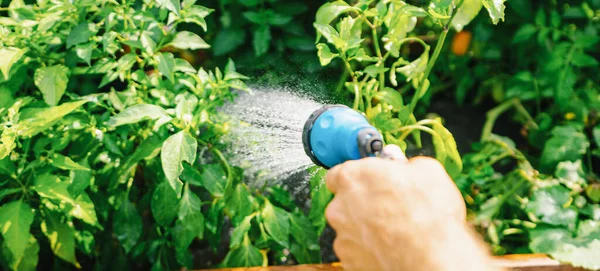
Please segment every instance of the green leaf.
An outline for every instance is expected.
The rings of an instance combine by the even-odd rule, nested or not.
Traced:
[[[201,205],[202,203],[199,197],[190,190],[188,185],[186,185],[180,202],[177,214],[177,220],[173,229],[175,246],[180,249],[187,249],[195,238],[203,238],[204,226],[204,217],[201,211]]]
[[[87,64],[90,65],[91,58],[94,47],[94,44],[90,43],[87,43],[87,44],[80,45],[82,44],[76,46],[75,51],[76,51],[76,55]]]
[[[177,207],[177,195],[171,186],[166,182],[161,182],[156,188],[152,196],[151,206],[151,210],[154,217],[158,224],[162,226],[168,226],[172,222],[176,215],[175,211]]]
[[[118,114],[109,118],[109,119],[106,123],[106,125],[114,127],[123,125],[128,124],[132,124],[137,123],[144,120],[155,120],[161,117],[168,116],[167,112],[161,107],[156,105],[150,104],[136,104],[126,108]]]
[[[201,37],[196,34],[192,32],[186,31],[179,31],[176,35],[172,41],[165,46],[172,46],[176,48],[184,50],[188,49],[193,50],[210,48],[210,45],[205,42]]]
[[[266,25],[262,25],[254,30],[253,35],[253,45],[254,51],[256,56],[260,56],[266,53],[269,49],[271,41],[271,31],[270,27]]]
[[[30,233],[30,227],[34,218],[34,210],[26,203],[21,200],[13,201],[3,205],[0,208],[0,224],[4,243],[8,248],[12,255],[13,262],[10,265],[18,265],[18,259],[22,259],[25,255],[25,254],[31,234]]]
[[[507,0],[482,0],[482,3],[484,7],[488,10],[489,15],[492,20],[493,24],[497,24],[500,20],[504,21],[504,16],[505,16],[504,12],[505,8],[504,2]]]
[[[12,66],[21,59],[25,52],[25,50],[19,48],[11,47],[2,47],[4,48],[0,48],[0,55],[2,55],[2,58],[0,60],[0,71],[2,71],[3,76],[8,80]]]
[[[158,69],[160,73],[168,78],[170,82],[174,83],[175,80],[174,77],[175,62],[174,55],[171,53],[165,52],[167,53],[161,53],[158,57],[157,59],[158,63]]]
[[[587,270],[596,270],[600,264],[600,260],[596,256],[600,251],[600,222],[587,220],[581,222],[574,238],[572,232],[564,228],[537,227],[529,232],[531,241],[529,245],[530,249],[535,253],[542,253],[547,254],[551,257],[561,262],[567,263],[571,266],[576,267],[583,268]]]
[[[229,267],[244,267],[261,266],[263,262],[263,257],[259,249],[254,246],[250,241],[248,234],[245,234],[243,240],[242,244],[235,249],[230,250],[226,256],[224,260],[223,265]]]
[[[288,248],[289,246],[290,224],[290,220],[288,212],[278,207],[273,206],[269,201],[265,201],[264,206],[261,212],[261,215],[265,228],[270,236],[282,246]]]
[[[320,263],[321,259],[320,250],[310,250],[303,245],[301,244],[296,243],[292,243],[291,247],[290,248],[290,252],[295,258],[299,264],[313,264]]]
[[[75,162],[70,158],[66,156],[56,153],[55,153],[52,158],[51,160],[51,164],[56,167],[65,170],[91,171],[89,167],[87,167],[83,166]]]
[[[196,69],[186,60],[178,58],[176,58],[175,61],[176,64],[175,65],[174,71],[179,71],[185,73],[190,73],[194,74],[197,73]]]
[[[234,249],[240,245],[242,244],[244,236],[247,234],[251,227],[251,220],[255,217],[251,215],[252,216],[247,216],[243,219],[241,223],[234,228],[232,233],[229,247],[230,249]]]
[[[70,211],[69,214],[76,218],[80,219],[90,225],[95,226],[101,229],[104,229],[98,222],[97,216],[95,210],[95,206],[90,198],[87,193],[83,192],[75,198],[73,207]]]
[[[222,28],[216,35],[214,42],[212,46],[215,56],[221,56],[226,54],[234,50],[244,43],[246,38],[246,33],[242,29],[238,28]]]
[[[593,128],[593,137],[595,142],[597,146],[600,146],[600,123]]]
[[[69,80],[68,76],[69,70],[68,68],[62,65],[58,64],[58,65],[42,67],[38,68],[35,72],[34,77],[34,81],[35,85],[39,88],[43,95],[45,101],[48,105],[53,106],[57,105],[63,95],[65,91]]]
[[[316,18],[315,22],[321,24],[328,24],[330,23],[341,14],[353,10],[359,10],[351,6],[344,1],[339,0],[334,2],[329,2],[325,4],[321,5],[316,14]]]
[[[564,208],[563,205],[570,201],[571,196],[569,194],[570,190],[560,185],[542,188],[535,191],[527,204],[526,211],[530,212],[539,217],[541,221],[552,225],[573,227],[577,219],[577,211],[573,208]]]
[[[389,68],[383,67],[378,66],[377,64],[373,64],[366,67],[363,71],[368,75],[373,78],[377,78],[377,76],[381,73],[385,72],[389,70]]]
[[[231,189],[230,194],[225,195],[226,198],[225,205],[228,210],[228,212],[231,216],[231,219],[234,224],[235,225],[245,217],[249,215],[253,212],[254,206],[253,208],[252,196],[249,192],[247,188],[242,184],[238,184]]]
[[[237,72],[235,64],[232,59],[228,59],[228,61],[225,67],[225,71],[224,80],[241,79],[248,79],[250,78]]]
[[[38,241],[32,234],[29,238],[28,244],[22,257],[15,260],[13,266],[14,270],[23,271],[36,271],[39,258],[39,253],[40,247]]]
[[[574,66],[579,67],[593,67],[598,66],[599,62],[593,57],[589,55],[585,54],[585,52],[581,51],[575,51],[572,56],[571,60]]]
[[[66,43],[68,49],[78,44],[87,43],[92,36],[96,33],[93,23],[86,22],[82,22],[72,29],[67,38]]]
[[[513,37],[512,43],[521,43],[530,39],[537,31],[538,30],[536,26],[532,24],[523,24],[517,31]]]
[[[292,236],[296,241],[297,243],[301,244],[310,250],[319,250],[319,237],[313,227],[311,222],[308,218],[301,214],[289,214],[290,230]]]
[[[404,107],[402,95],[397,91],[391,88],[386,87],[375,94],[375,98],[376,98],[383,101],[389,105],[393,106],[393,110],[398,111],[402,108]]]
[[[317,52],[320,62],[321,65],[324,66],[328,65],[333,59],[339,56],[339,54],[331,52],[329,47],[328,45],[323,43],[320,43],[316,45],[318,52]]]
[[[208,164],[203,166],[202,175],[202,181],[205,188],[210,192],[213,197],[222,197],[224,194],[225,188],[227,184],[227,179],[224,172],[222,168],[219,164]]]
[[[121,204],[120,208],[116,211],[114,215],[113,226],[113,230],[117,238],[124,248],[127,254],[136,245],[138,241],[141,236],[143,228],[143,222],[141,217],[134,205],[126,198],[125,198]]]
[[[172,135],[164,141],[161,151],[161,160],[164,173],[172,188],[179,193],[181,186],[181,182],[179,177],[183,170],[182,162],[194,163],[196,159],[197,143],[196,139],[184,131],[181,131],[176,134]]]
[[[180,176],[180,178],[183,182],[188,183],[195,186],[203,187],[203,178],[201,173],[195,168],[187,163],[182,163],[183,167],[183,170]]]
[[[54,200],[74,206],[76,205],[75,201],[68,191],[69,182],[63,181],[55,175],[48,174],[44,174],[36,177],[35,182],[33,189],[42,197],[49,199]]]
[[[75,256],[75,231],[70,223],[62,219],[60,214],[54,211],[46,210],[41,225],[42,232],[46,235],[50,243],[51,248],[55,255],[64,260],[74,265],[78,268],[81,268]]]
[[[325,169],[319,167],[315,167],[316,170],[311,170],[310,186],[311,194],[311,204],[309,212],[309,218],[313,226],[317,230],[317,235],[321,235],[327,223],[325,219],[324,213],[327,206],[333,197],[333,195],[327,188],[324,181],[324,177],[327,172]]]
[[[540,170],[546,172],[554,172],[555,169],[558,163],[562,161],[575,161],[581,159],[588,149],[590,144],[585,134],[582,133],[572,126],[558,126],[553,129],[551,138],[546,141],[542,152],[540,164]]]
[[[433,130],[438,134],[443,142],[445,157],[444,161],[439,161],[445,166],[446,170],[451,178],[456,178],[462,171],[463,165],[462,160],[457,148],[456,142],[453,136],[448,129],[442,125],[440,121],[435,121],[432,126]]]
[[[162,7],[167,9],[178,15],[179,15],[181,8],[180,1],[178,0],[157,0],[157,4]]]
[[[451,24],[454,29],[458,32],[462,31],[462,29],[472,21],[479,13],[482,7],[482,0],[463,0],[463,2],[458,10],[454,16]]]

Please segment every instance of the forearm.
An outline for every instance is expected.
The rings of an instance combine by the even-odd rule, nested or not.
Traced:
[[[474,231],[466,225],[462,225],[457,222],[449,222],[442,225],[434,225],[422,226],[421,230],[415,232],[423,232],[419,236],[415,236],[410,240],[404,240],[404,244],[397,240],[397,248],[388,259],[390,261],[385,264],[387,270],[433,271],[501,271],[502,269],[494,266],[492,259],[486,245]]]

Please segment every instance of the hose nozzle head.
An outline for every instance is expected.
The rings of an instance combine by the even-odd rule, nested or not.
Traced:
[[[384,145],[382,137],[378,130],[368,123],[368,120],[358,112],[344,105],[327,105],[313,112],[306,122],[302,134],[304,150],[314,163],[327,169],[344,162],[348,160],[353,160],[371,156],[375,156],[382,150]]]

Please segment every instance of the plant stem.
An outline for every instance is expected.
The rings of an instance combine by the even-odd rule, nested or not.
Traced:
[[[229,164],[223,155],[221,151],[216,148],[212,148],[213,153],[215,153],[223,165],[226,169],[227,175],[227,185],[226,187],[228,188],[232,186],[233,180],[232,172],[231,168]]]
[[[446,27],[442,32],[438,41],[432,57],[428,64],[428,65],[424,73],[424,75],[419,88],[412,98],[411,103],[409,107],[409,112],[412,114],[420,97],[424,91],[426,91],[425,87],[425,83],[440,53],[443,46],[448,33],[448,29]]]
[[[354,73],[350,64],[344,56],[342,59],[354,83],[354,92],[355,96],[354,98],[353,109],[358,110],[359,108],[359,104],[361,96],[358,87],[358,81]]]
[[[428,64],[426,69],[418,91],[416,92],[411,101],[409,108],[410,113],[413,113],[419,98],[418,96],[422,96],[422,92],[426,91],[424,82],[425,83],[438,57],[445,42],[449,29],[451,23],[453,19],[457,13],[456,11],[460,8],[464,1],[461,1],[453,10],[452,14],[449,20],[444,27],[438,40],[432,57]]]
[[[482,130],[480,141],[484,141],[488,140],[492,133],[493,127],[498,117],[506,111],[511,107],[512,107],[516,98],[511,99],[504,102],[492,109],[488,111],[486,115],[487,115],[486,121]]]
[[[380,59],[379,63],[378,61],[378,66],[382,66],[384,62],[381,51],[378,37],[377,32],[375,27],[371,27],[372,32],[372,36],[375,49],[377,55]],[[385,86],[385,72],[382,70],[379,74],[379,89],[382,90]]]
[[[419,130],[424,131],[437,137],[437,133],[432,129],[428,127],[419,125],[407,125],[394,130],[390,131],[390,133],[394,133],[404,131],[404,132],[399,138],[398,136],[398,140],[403,140],[414,130]]]
[[[344,87],[344,85],[346,81],[347,80],[349,75],[349,72],[346,68],[345,70],[344,68],[343,73],[339,80],[335,91],[336,93],[340,93]]]

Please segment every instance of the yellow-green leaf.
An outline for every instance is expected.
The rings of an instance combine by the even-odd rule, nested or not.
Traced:
[[[34,81],[35,85],[39,88],[43,95],[45,101],[48,105],[53,106],[57,105],[64,93],[66,89],[69,78],[68,77],[69,69],[62,65],[58,64],[58,65],[42,67],[38,68],[35,72],[34,77]]]
[[[78,268],[82,268],[81,267],[76,258],[75,251],[75,231],[71,223],[63,219],[58,212],[52,211],[46,209],[44,217],[41,224],[41,229],[48,239],[51,248],[55,255],[64,260],[74,265]]]
[[[12,255],[13,263],[10,265],[18,265],[18,259],[22,259],[27,248],[29,239],[31,235],[29,231],[34,218],[34,210],[26,203],[21,200],[17,201],[13,201],[3,205],[0,209],[0,229],[4,239],[4,243],[8,248]]]

